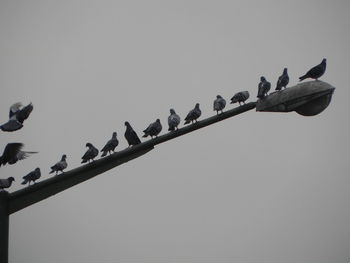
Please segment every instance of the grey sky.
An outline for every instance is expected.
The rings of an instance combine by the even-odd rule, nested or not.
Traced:
[[[15,165],[1,167],[1,178],[13,176],[17,179],[11,191],[21,188],[20,177],[40,166],[43,179],[49,178],[49,168],[66,153],[69,169],[79,166],[87,141],[100,149],[116,130],[120,141],[119,150],[126,147],[124,121],[128,120],[138,133],[159,117],[164,127],[171,107],[183,118],[199,101],[203,117],[213,116],[212,103],[218,93],[228,100],[236,92],[247,89],[251,95],[250,101],[255,100],[259,79],[263,74],[274,86],[284,67],[289,67],[290,85],[296,84],[299,76],[326,57],[328,69],[321,79],[337,87],[331,104],[320,116],[304,117],[294,113],[282,114],[249,112],[161,145],[148,154],[13,215],[10,220],[10,262],[143,262],[147,263],[170,262],[194,263],[198,262],[341,263],[350,261],[350,190],[349,164],[350,146],[348,71],[350,67],[349,1],[68,1],[0,1],[0,52],[1,120],[6,121],[9,105],[18,101],[34,103],[34,111],[19,132],[1,134],[1,151],[7,142],[19,141],[25,143],[26,149],[41,152]]]

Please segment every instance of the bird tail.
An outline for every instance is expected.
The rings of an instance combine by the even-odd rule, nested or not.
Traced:
[[[86,163],[87,161],[87,159],[83,159],[81,163]]]
[[[54,169],[50,168],[53,169],[48,173],[50,174],[55,172]]]
[[[168,131],[174,131],[175,129],[175,127],[170,127],[169,126]]]
[[[102,155],[100,156],[103,157],[107,155],[107,151],[104,151]]]
[[[149,134],[144,134],[142,137],[146,138],[148,135]]]
[[[184,124],[186,124],[190,123],[190,120],[186,120]]]
[[[28,180],[26,179],[25,178],[21,184],[24,185],[28,183]]]
[[[303,81],[304,79],[308,78],[307,74],[304,75],[300,77],[299,76],[299,81]]]

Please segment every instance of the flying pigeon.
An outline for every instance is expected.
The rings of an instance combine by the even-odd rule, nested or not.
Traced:
[[[127,141],[129,145],[129,146],[133,146],[141,143],[141,142],[138,136],[129,123],[130,122],[125,122],[126,129],[125,134],[124,134]]]
[[[63,173],[63,170],[67,168],[66,156],[64,153],[61,158],[61,160],[51,167],[51,169],[50,174],[54,172],[56,172],[56,176],[60,170],[61,173]]]
[[[94,159],[98,154],[98,149],[94,147],[91,143],[87,143],[86,146],[87,148],[88,146],[88,149],[82,157],[82,162],[80,163],[84,163],[89,162],[90,164],[90,160],[94,161]]]
[[[300,77],[299,78],[300,82],[301,81],[308,78],[316,79],[316,80],[322,76],[325,72],[326,68],[326,58],[324,58],[320,64],[312,68],[304,75]]]
[[[289,82],[289,78],[287,70],[287,68],[284,68],[282,75],[279,77],[276,85],[276,89],[274,90],[280,91],[278,90],[282,90],[283,86],[285,89],[286,87],[287,86]]]
[[[237,93],[231,98],[231,102],[230,103],[232,104],[238,102],[240,106],[242,101],[244,105],[245,103],[245,102],[249,97],[249,92],[247,91],[242,91]]]
[[[258,86],[258,93],[257,97],[261,99],[265,97],[266,96],[268,91],[270,90],[271,86],[270,82],[269,82],[265,79],[266,78],[262,76],[260,79],[261,81]]]
[[[10,177],[6,179],[0,179],[0,189],[1,191],[5,189],[5,188],[9,188],[12,184],[13,181],[15,181],[14,177]]]
[[[37,168],[33,171],[32,171],[28,174],[24,176],[23,177],[23,182],[20,184],[24,185],[28,183],[29,186],[31,181],[33,181],[34,184],[35,182],[35,181],[41,177],[41,173],[40,168]]]
[[[23,127],[23,123],[29,116],[33,109],[33,107],[32,103],[29,104],[21,109],[22,105],[19,101],[18,103],[13,104],[10,108],[9,115],[9,121],[4,124],[0,126],[0,129],[4,131],[11,132],[21,129]]]
[[[8,163],[9,164],[13,164],[17,162],[18,160],[22,160],[26,158],[31,154],[38,153],[38,152],[21,151],[24,146],[24,144],[20,143],[8,143],[5,148],[1,157],[0,155],[0,166]]]
[[[174,109],[170,109],[170,116],[168,118],[168,127],[169,125],[168,131],[173,131],[178,129],[178,125],[180,124],[180,120],[181,120],[178,114],[177,115]]]
[[[226,104],[226,100],[224,99],[219,95],[217,95],[215,100],[214,101],[213,106],[213,110],[217,112],[218,115],[220,110],[222,114],[224,107],[225,109]]]
[[[185,119],[185,123],[183,124],[187,124],[191,122],[191,123],[196,122],[197,122],[197,120],[201,115],[201,111],[199,107],[199,103],[198,102],[195,106],[195,108],[190,111],[187,115]]]
[[[152,123],[143,131],[144,133],[143,137],[151,136],[152,140],[154,135],[156,138],[157,136],[161,131],[162,129],[162,126],[160,120],[161,119],[157,119],[156,121]]]
[[[100,151],[104,153],[100,156],[103,157],[107,155],[108,152],[110,155],[110,152],[114,152],[115,148],[118,146],[119,142],[117,138],[117,133],[115,132],[113,132],[112,137],[106,144],[102,149],[102,150]]]

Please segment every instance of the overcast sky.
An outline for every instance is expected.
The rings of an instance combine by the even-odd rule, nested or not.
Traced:
[[[34,104],[34,111],[18,132],[1,134],[0,152],[10,142],[24,142],[26,149],[40,152],[14,165],[1,167],[1,178],[14,176],[16,181],[10,191],[21,189],[21,177],[37,167],[41,167],[42,179],[49,178],[50,167],[66,153],[69,169],[79,166],[87,141],[100,149],[116,130],[120,141],[119,150],[126,148],[124,121],[128,120],[139,134],[158,117],[165,127],[170,108],[174,108],[182,118],[199,102],[205,118],[213,115],[212,103],[218,93],[228,100],[237,91],[248,90],[251,95],[249,101],[255,101],[260,76],[264,75],[274,86],[284,67],[288,67],[291,86],[296,84],[299,77],[325,57],[328,63],[326,73],[321,79],[336,87],[332,102],[322,114],[312,117],[304,117],[295,113],[261,113],[254,110],[160,145],[143,157],[118,167],[95,178],[14,214],[10,218],[9,262],[42,262],[199,263],[264,263],[309,263],[350,262],[350,161],[349,92],[350,1],[193,1],[90,1],[26,1],[0,0],[0,121],[6,121],[10,105],[19,101]]]

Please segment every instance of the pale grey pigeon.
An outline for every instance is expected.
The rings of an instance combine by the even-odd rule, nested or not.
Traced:
[[[29,116],[33,109],[33,107],[32,103],[29,104],[21,109],[22,105],[19,101],[18,103],[13,104],[10,108],[9,115],[9,121],[4,124],[0,126],[0,129],[4,131],[11,132],[21,129],[23,127],[23,123]]]
[[[266,97],[269,90],[270,90],[271,86],[270,82],[269,82],[265,79],[266,78],[262,76],[260,79],[261,80],[258,86],[258,93],[257,97],[261,99],[265,97],[265,95]]]
[[[196,122],[197,122],[197,120],[201,115],[201,111],[199,107],[200,106],[198,102],[195,106],[195,108],[190,111],[187,115],[185,119],[185,123],[183,124],[187,124],[191,122],[191,123]]]
[[[32,171],[28,174],[24,176],[23,177],[23,182],[20,184],[24,185],[28,183],[29,186],[31,181],[34,183],[35,183],[35,181],[41,177],[41,173],[40,168],[37,168],[33,171]]]
[[[110,155],[110,152],[114,152],[115,148],[118,146],[119,142],[117,138],[117,133],[115,132],[113,132],[112,137],[106,144],[102,149],[102,150],[100,151],[104,153],[100,156],[103,157],[107,155],[108,152]]]
[[[181,120],[179,115],[177,114],[176,113],[174,109],[170,109],[170,116],[168,118],[168,127],[169,125],[168,131],[173,131],[178,129],[178,125],[180,124],[180,120]]]
[[[29,157],[30,154],[38,153],[39,152],[22,151],[22,149],[24,146],[24,144],[20,143],[8,143],[5,148],[1,157],[0,155],[0,166],[8,163],[9,164],[13,164],[17,162],[18,160],[22,160],[28,157]]]
[[[14,177],[10,177],[6,179],[0,179],[0,189],[2,192],[5,188],[9,188],[12,184],[13,181],[15,181]]]
[[[51,167],[51,169],[50,174],[56,172],[56,176],[60,170],[61,173],[63,173],[63,170],[67,168],[68,165],[66,160],[66,156],[64,153],[61,158],[61,160]]]
[[[308,78],[316,79],[316,80],[322,76],[325,72],[326,68],[326,58],[324,58],[320,64],[312,68],[304,75],[300,77],[299,76],[299,81],[301,81]]]
[[[87,148],[88,146],[88,150],[85,153],[82,158],[82,162],[80,163],[84,163],[89,162],[90,164],[90,160],[93,161],[94,161],[94,159],[98,154],[98,149],[94,147],[91,143],[87,143],[86,146]]]
[[[226,104],[226,100],[224,99],[219,95],[217,95],[215,100],[214,101],[213,106],[213,110],[217,112],[218,115],[220,110],[222,114],[223,112],[224,107],[225,109]]]
[[[287,68],[284,68],[282,75],[279,77],[276,85],[276,89],[274,90],[280,91],[278,90],[282,90],[282,88],[286,88],[286,86],[287,86],[289,82],[289,78],[287,70]]]
[[[242,101],[244,105],[245,103],[245,102],[249,97],[249,92],[247,91],[242,91],[237,93],[231,98],[231,104],[233,104],[237,102],[238,102],[240,106],[241,104]]]
[[[157,119],[156,121],[152,123],[143,131],[144,133],[144,135],[142,137],[152,136],[151,137],[153,140],[153,136],[157,137],[159,133],[160,133],[162,129],[162,125],[161,124],[160,119]]]
[[[125,121],[126,130],[124,135],[129,145],[129,147],[132,146],[136,145],[141,143],[141,142],[137,134],[133,129],[129,123],[130,122]]]

